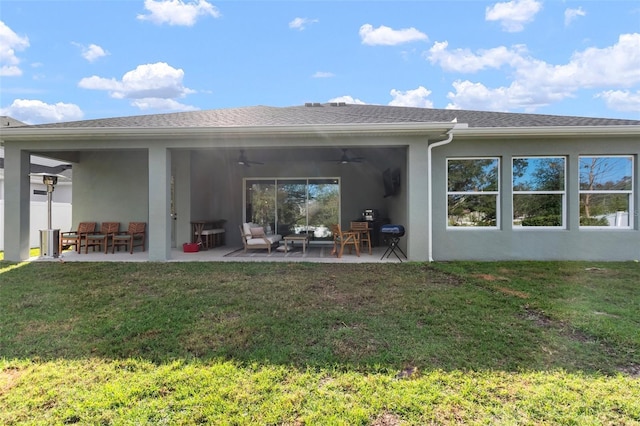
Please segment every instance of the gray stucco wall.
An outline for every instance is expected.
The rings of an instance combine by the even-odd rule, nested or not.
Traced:
[[[138,150],[129,151],[100,151],[82,152],[77,165],[74,169],[73,192],[73,216],[72,221],[74,228],[80,221],[93,221],[98,222],[117,221],[121,223],[121,230],[125,230],[129,222],[136,221],[147,222],[149,217],[148,196],[148,156],[146,151]]]
[[[639,196],[638,158],[640,154],[640,142],[636,139],[617,140],[599,139],[547,139],[515,140],[511,139],[466,141],[454,138],[453,142],[434,150],[433,166],[434,186],[434,260],[574,260],[607,260],[620,261],[640,259],[640,236],[638,216]],[[634,155],[634,193],[633,204],[634,212],[632,229],[579,229],[578,155],[617,155]],[[549,155],[567,156],[566,229],[513,229],[512,224],[512,156],[534,156]],[[446,159],[454,157],[472,157],[477,156],[499,157],[501,162],[501,174],[499,206],[500,212],[498,229],[447,228]]]

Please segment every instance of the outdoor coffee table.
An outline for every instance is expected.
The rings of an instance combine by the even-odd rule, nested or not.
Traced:
[[[288,249],[288,245],[289,241],[291,241],[293,246],[294,241],[299,241],[302,243],[303,253],[304,255],[306,251],[306,247],[309,241],[309,236],[306,234],[290,234],[292,235],[288,235],[283,238],[284,242],[284,252],[287,253]]]

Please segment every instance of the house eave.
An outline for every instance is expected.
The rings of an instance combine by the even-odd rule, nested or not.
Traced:
[[[456,128],[452,131],[456,138],[473,138],[508,137],[518,136],[519,137],[547,137],[551,136],[558,137],[574,137],[597,136],[640,136],[640,126],[636,125],[607,125],[605,126],[546,126],[524,127],[478,127]]]
[[[222,137],[235,138],[259,136],[268,137],[332,136],[349,135],[426,135],[432,137],[441,137],[454,128],[455,123],[448,123],[436,122],[432,123],[384,123],[362,124],[318,125],[273,126],[202,127],[108,127],[60,127],[3,128],[0,132],[0,140],[4,141],[37,140],[50,140],[99,139],[120,138],[145,139],[149,138],[158,139],[165,139],[179,137],[201,138]]]

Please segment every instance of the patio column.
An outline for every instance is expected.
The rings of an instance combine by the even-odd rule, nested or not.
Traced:
[[[428,195],[428,144],[424,141],[416,141],[409,144],[407,154],[407,224],[406,228],[407,234],[407,255],[411,261],[428,261],[429,253],[428,240],[429,235],[428,218],[431,213],[429,210]]]
[[[4,207],[5,211],[4,240],[4,260],[18,262],[29,258],[30,220],[30,180],[29,176],[30,168],[30,152],[15,147],[8,143],[5,147],[5,198]]]
[[[149,223],[148,229],[149,261],[165,261],[171,258],[171,208],[170,204],[171,166],[171,153],[166,147],[151,147],[148,152],[149,170]]]

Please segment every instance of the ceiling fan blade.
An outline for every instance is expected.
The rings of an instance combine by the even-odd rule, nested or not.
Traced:
[[[363,161],[365,157],[350,157],[347,153],[347,149],[342,149],[343,153],[341,157],[338,161],[338,163],[343,164],[354,163],[358,163]]]
[[[260,165],[265,164],[261,162],[248,160],[248,159],[245,154],[244,150],[240,150],[240,154],[237,161],[237,164],[240,165],[247,167],[250,167],[251,164],[255,164]]]

